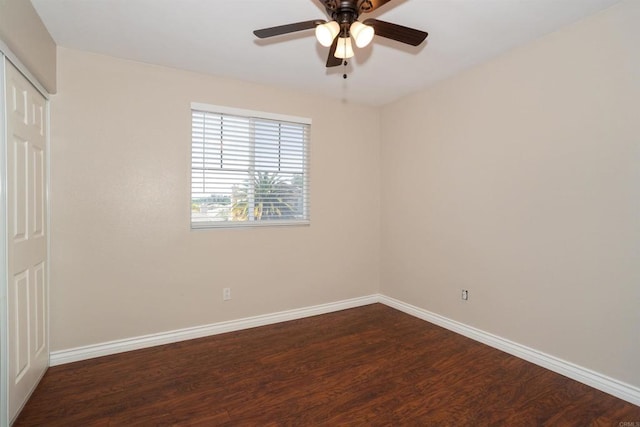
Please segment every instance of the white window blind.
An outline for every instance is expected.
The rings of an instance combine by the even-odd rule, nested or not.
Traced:
[[[279,116],[265,113],[194,104],[192,108],[191,228],[226,227],[249,225],[285,225],[309,223],[309,178],[308,173],[310,120]]]

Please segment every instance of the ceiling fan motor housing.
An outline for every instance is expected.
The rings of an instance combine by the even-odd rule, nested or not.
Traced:
[[[359,8],[358,1],[354,0],[339,0],[341,1],[333,0],[325,3],[327,14],[334,20],[339,23],[341,31],[342,37],[348,37],[351,24],[357,20],[359,15]],[[367,0],[365,1],[360,1],[363,5],[371,2]]]

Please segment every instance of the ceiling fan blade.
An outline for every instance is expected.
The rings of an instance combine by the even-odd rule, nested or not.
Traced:
[[[387,3],[392,0],[359,0],[358,5],[358,13],[368,13]]]
[[[338,66],[342,64],[342,59],[338,58],[336,58],[334,54],[335,54],[339,37],[335,37],[330,49],[327,60],[326,65],[327,68],[332,67]]]
[[[266,38],[301,31],[315,28],[318,25],[325,23],[327,21],[321,20],[310,20],[308,21],[300,22],[256,30],[252,33],[259,38]]]
[[[414,46],[418,46],[425,40],[429,33],[396,24],[395,24],[375,19],[367,19],[363,23],[373,27],[376,35]]]

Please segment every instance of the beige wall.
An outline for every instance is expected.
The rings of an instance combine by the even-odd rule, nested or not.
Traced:
[[[119,339],[342,300],[375,293],[379,286],[379,111],[297,93],[69,50],[59,49],[59,94],[52,98],[51,197],[51,345],[53,351]],[[312,118],[311,138],[311,226],[190,231],[190,103],[194,101]],[[222,287],[231,287],[233,300],[222,302]]]
[[[56,45],[29,0],[0,0],[0,38],[6,45],[28,69],[43,87],[50,93],[56,93]]]
[[[640,118],[638,106],[640,101],[640,1],[628,1],[383,109],[382,116],[382,293],[640,387]],[[459,290],[470,289],[470,300],[462,303]]]

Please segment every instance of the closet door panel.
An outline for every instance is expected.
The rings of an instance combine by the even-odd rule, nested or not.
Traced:
[[[7,151],[6,162],[7,184],[7,285],[8,343],[8,398],[9,420],[14,419],[34,389],[47,368],[49,361],[48,334],[48,264],[46,177],[47,152],[46,139],[46,100],[28,81],[20,72],[7,62],[5,80],[5,103],[7,130]]]

